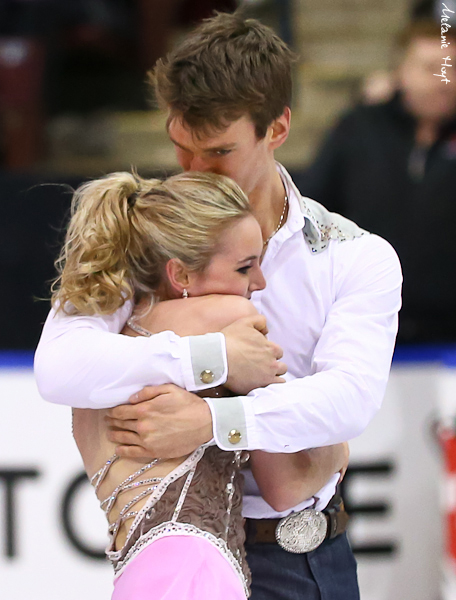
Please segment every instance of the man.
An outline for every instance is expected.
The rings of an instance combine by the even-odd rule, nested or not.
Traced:
[[[266,315],[270,338],[283,347],[289,382],[254,390],[246,397],[204,400],[174,385],[148,387],[133,396],[129,404],[112,410],[112,437],[123,456],[182,456],[213,437],[222,449],[260,449],[272,452],[296,452],[344,441],[359,434],[380,406],[387,380],[394,343],[400,299],[401,274],[396,254],[386,242],[300,195],[286,171],[274,161],[274,150],[287,140],[290,123],[292,53],[272,31],[253,20],[243,21],[239,15],[220,14],[202,25],[155,69],[156,94],[168,110],[168,131],[183,169],[220,172],[237,180],[248,196],[263,233],[264,251],[262,265],[268,289],[251,297],[259,312]],[[112,405],[149,383],[172,381],[192,391],[224,382],[239,393],[273,381],[284,372],[280,349],[258,334],[263,322],[243,321],[211,337],[180,339],[167,334],[125,342],[108,332],[119,332],[132,307],[128,304],[109,319],[49,316],[36,357],[37,379],[42,394],[51,401],[92,408]],[[247,551],[253,575],[252,598],[258,600],[267,598],[353,600],[359,597],[355,562],[344,533],[334,530],[314,551],[298,555],[275,544],[275,519],[291,512],[278,513],[261,498],[248,473],[244,509],[248,521]],[[295,506],[296,513],[309,506],[323,510],[331,501],[339,477],[335,474],[317,496]],[[336,526],[343,511],[339,504],[330,511]],[[226,375],[224,344],[225,339],[228,370]]]
[[[398,340],[409,343],[452,342],[456,341],[456,316],[454,305],[456,282],[449,274],[456,260],[453,229],[456,218],[455,190],[456,185],[456,34],[453,28],[442,34],[438,23],[425,20],[412,24],[400,36],[398,65],[394,76],[396,93],[388,102],[367,106],[358,106],[345,115],[329,134],[314,163],[299,183],[301,191],[333,210],[354,219],[361,225],[386,238],[398,252],[404,272],[404,303]],[[448,76],[442,78],[442,68]]]

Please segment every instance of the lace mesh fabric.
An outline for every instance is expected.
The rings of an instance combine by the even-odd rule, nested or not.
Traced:
[[[205,538],[221,551],[240,577],[247,595],[250,582],[250,574],[245,558],[244,544],[245,538],[242,514],[242,488],[243,478],[239,471],[242,460],[242,452],[225,452],[214,446],[204,446],[199,448],[173,471],[163,478],[155,478],[151,476],[158,459],[144,466],[126,479],[100,504],[107,515],[125,490],[137,488],[139,493],[120,510],[119,517],[109,528],[111,541],[106,554],[113,564],[116,575],[146,545],[159,538],[171,535],[194,535]],[[115,552],[115,539],[120,526],[126,519],[134,517],[124,546]],[[97,490],[114,462],[121,459],[114,455],[90,480]],[[134,505],[145,496],[147,501],[140,510],[134,511]]]

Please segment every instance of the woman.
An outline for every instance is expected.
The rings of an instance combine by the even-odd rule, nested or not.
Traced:
[[[72,217],[60,259],[60,275],[55,284],[53,302],[59,310],[82,314],[111,314],[128,299],[135,299],[136,310],[123,333],[131,335],[149,335],[171,330],[182,336],[216,332],[238,319],[257,312],[248,300],[252,292],[264,288],[265,282],[259,265],[263,246],[260,227],[250,212],[248,200],[238,186],[227,178],[211,174],[185,173],[164,181],[146,180],[121,172],[84,185],[75,194]],[[244,557],[241,506],[241,478],[238,473],[243,459],[241,452],[223,452],[215,446],[205,445],[188,456],[172,460],[154,457],[142,462],[116,458],[114,445],[108,441],[104,410],[79,410],[74,410],[74,433],[85,467],[110,522],[111,542],[107,553],[116,571],[114,600],[160,598],[237,600],[248,596],[248,568]],[[285,509],[314,494],[325,482],[321,474],[312,472],[307,454],[289,455],[268,455],[254,451],[251,461],[253,472],[266,500]],[[346,450],[342,445],[325,449],[333,462],[333,473],[342,469],[346,461]],[[215,389],[214,394],[227,394],[224,389]]]

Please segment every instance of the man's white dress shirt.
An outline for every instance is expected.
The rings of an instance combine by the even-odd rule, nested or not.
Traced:
[[[282,346],[288,370],[287,383],[254,390],[247,397],[207,399],[213,416],[215,441],[223,449],[258,449],[274,452],[291,452],[338,443],[359,435],[380,407],[386,387],[396,335],[402,278],[397,254],[385,240],[362,230],[346,219],[328,212],[318,203],[302,197],[283,167],[277,165],[289,197],[289,211],[286,223],[270,241],[261,266],[267,283],[266,289],[253,293],[252,300],[258,311],[266,316],[270,339]],[[198,391],[210,386],[201,382],[198,375],[205,369],[213,370],[215,378],[210,387],[226,381],[226,355],[222,333],[183,339],[167,331],[149,338],[112,335],[119,333],[132,310],[128,303],[110,317],[70,317],[50,311],[35,358],[36,380],[42,396],[49,401],[81,408],[103,408],[124,403],[130,395],[145,386],[173,382],[191,391]],[[253,478],[247,473],[244,515],[255,518],[282,516],[291,512],[277,513],[260,497]],[[333,495],[338,478],[336,474],[315,497],[300,504],[295,510],[314,504],[322,510]],[[230,440],[233,429],[239,433],[234,444]]]

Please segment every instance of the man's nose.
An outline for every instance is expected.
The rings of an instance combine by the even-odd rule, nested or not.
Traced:
[[[203,158],[199,156],[193,155],[193,156],[190,162],[190,166],[189,170],[193,171],[202,172],[206,172],[210,171],[210,166],[208,163],[208,161]]]

